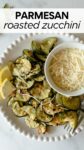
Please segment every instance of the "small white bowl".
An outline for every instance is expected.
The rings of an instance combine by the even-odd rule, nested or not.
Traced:
[[[72,42],[67,42],[63,43],[55,47],[49,54],[46,60],[44,68],[45,75],[47,80],[49,84],[54,90],[63,95],[68,96],[76,96],[84,94],[84,88],[82,88],[79,90],[69,92],[71,91],[65,91],[60,88],[57,86],[56,85],[52,79],[48,68],[49,68],[50,63],[52,59],[53,54],[54,55],[59,51],[65,48],[74,48],[82,50],[84,50],[84,44],[78,43],[74,42],[76,43]]]

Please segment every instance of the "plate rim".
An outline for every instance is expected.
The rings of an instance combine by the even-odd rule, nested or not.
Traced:
[[[51,142],[61,141],[65,139],[69,139],[69,138],[74,136],[79,133],[84,129],[84,125],[79,126],[74,133],[68,133],[67,131],[67,134],[64,134],[59,136],[55,136],[49,137],[41,136],[33,134],[33,136],[31,133],[27,133],[27,134],[18,127],[17,127],[15,123],[12,123],[12,120],[8,118],[8,117],[4,111],[4,110],[0,104],[0,111],[2,115],[6,121],[9,125],[11,127],[22,135],[27,137],[28,138],[34,139],[38,141]],[[0,57],[0,65],[2,61],[3,61],[4,57],[8,52],[9,51],[11,51],[13,47],[20,43],[22,41],[26,40],[26,39],[36,35],[45,34],[47,33],[31,33],[29,34],[25,34],[21,35],[15,40],[11,43],[9,45],[4,51]],[[84,42],[77,37],[76,38],[73,34],[61,33],[55,33],[58,35],[68,37],[75,41],[75,42],[84,43]],[[52,34],[54,34],[53,32]]]

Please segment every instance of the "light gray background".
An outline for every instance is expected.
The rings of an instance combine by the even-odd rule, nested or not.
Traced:
[[[8,2],[16,7],[24,7],[22,8],[26,7],[30,8],[33,7],[38,8],[36,7],[43,8],[45,7],[46,8],[50,7],[55,8],[59,7],[60,9],[61,7],[64,8],[62,7],[67,8],[65,7],[72,8],[78,8],[76,7],[81,8],[83,8],[84,6],[84,0],[0,0],[0,5],[3,6],[3,3]]]
[[[0,150],[35,150],[52,150],[50,149],[57,150],[84,150],[84,131],[72,138],[68,140],[63,141],[54,143],[47,143],[39,142],[29,139],[26,138],[22,136],[10,127],[6,121],[0,113]],[[0,0],[0,7],[1,7],[7,2],[14,6],[15,7],[25,8],[23,7],[32,8],[34,7],[37,8],[49,8],[47,7],[55,8],[59,7],[59,8],[63,7],[62,8],[82,8],[84,7],[84,0]],[[0,56],[2,53],[9,44],[20,35],[18,34],[5,34],[0,35]],[[84,35],[82,34],[75,34],[82,40],[84,40]]]

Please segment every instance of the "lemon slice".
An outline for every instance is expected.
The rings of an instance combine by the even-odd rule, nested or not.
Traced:
[[[11,80],[12,79],[12,75],[10,70],[8,66],[5,66],[1,68],[0,73],[0,83],[1,85],[4,80],[4,79],[8,78],[6,79]]]
[[[0,94],[2,99],[3,99],[7,98],[11,93],[12,95],[12,93],[15,89],[15,88],[11,82],[7,79],[5,79],[1,85],[0,88]]]

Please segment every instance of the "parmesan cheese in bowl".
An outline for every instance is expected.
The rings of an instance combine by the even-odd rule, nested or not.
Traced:
[[[64,95],[69,96],[75,96],[80,95],[84,93],[84,45],[79,43],[74,43],[68,42],[59,45],[54,48],[48,56],[46,61],[45,64],[44,71],[45,69],[45,75],[48,82],[53,89],[58,92]]]

